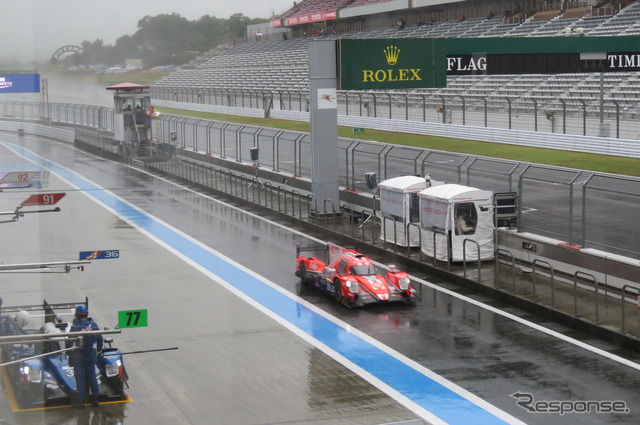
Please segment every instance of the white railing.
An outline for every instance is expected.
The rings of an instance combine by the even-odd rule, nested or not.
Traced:
[[[407,133],[500,143],[531,147],[573,151],[627,157],[640,157],[640,142],[634,140],[564,134],[535,132],[531,131],[468,126],[388,119],[367,117],[338,115],[338,124],[342,126],[367,128],[381,130]],[[271,118],[301,121],[309,121],[309,113],[285,110],[271,110]]]
[[[52,138],[58,140],[70,143],[73,143],[75,138],[75,131],[63,129],[25,122],[0,121],[0,130],[5,131],[12,131],[17,132],[22,129],[26,133],[44,137]]]

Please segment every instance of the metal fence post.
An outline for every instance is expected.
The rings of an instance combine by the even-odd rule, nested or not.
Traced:
[[[551,306],[554,307],[555,305],[555,283],[554,270],[552,266],[549,262],[542,260],[536,258],[532,263],[532,267],[533,271],[532,276],[532,285],[533,301],[537,303],[536,294],[536,265],[540,264],[544,265],[548,267],[550,271],[551,281],[550,280],[551,294]]]
[[[480,250],[480,246],[478,242],[474,240],[466,238],[463,241],[463,274],[465,278],[467,276],[466,265],[466,244],[467,242],[471,242],[475,244],[477,249],[477,258],[478,278],[478,282],[482,282],[481,275],[481,269]]]
[[[640,287],[633,286],[627,284],[622,287],[621,294],[621,333],[626,334],[626,324],[625,319],[626,315],[625,312],[626,306],[625,299],[625,295],[627,288],[631,288],[635,290],[638,298],[638,308],[640,308]]]
[[[588,277],[592,279],[594,283],[595,293],[595,316],[596,324],[600,324],[599,313],[599,287],[598,282],[595,276],[589,273],[584,272],[580,271],[576,271],[574,274],[574,303],[576,311],[576,317],[577,315],[577,300],[575,300],[577,292],[577,280],[579,276]]]

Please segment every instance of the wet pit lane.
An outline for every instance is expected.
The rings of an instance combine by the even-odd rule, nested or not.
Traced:
[[[12,263],[75,258],[80,250],[121,249],[119,260],[94,261],[83,273],[2,275],[4,305],[31,304],[44,297],[55,303],[89,296],[92,315],[100,326],[115,326],[118,310],[148,308],[150,327],[130,329],[115,337],[118,347],[127,352],[177,346],[179,350],[127,356],[126,363],[130,378],[132,402],[78,412],[66,408],[13,413],[8,402],[1,401],[0,418],[9,423],[87,423],[87,418],[98,423],[171,424],[379,424],[412,420],[420,415],[411,406],[405,407],[309,341],[283,327],[278,321],[239,298],[222,284],[145,235],[51,173],[47,189],[68,191],[60,213],[25,216],[16,223],[2,225],[2,263]],[[215,200],[136,170],[75,151],[69,146],[26,138],[20,141],[41,156],[73,170],[156,217],[345,323],[421,366],[435,372],[508,414],[505,423],[556,424],[637,424],[640,376],[638,369],[547,334],[448,293],[423,286],[420,301],[413,306],[397,305],[349,310],[313,288],[302,286],[293,274],[296,243],[315,244],[312,239]],[[548,411],[563,400],[566,408],[581,408],[580,401],[622,401],[629,413],[557,413]],[[0,201],[4,211],[24,195],[4,192]],[[25,162],[5,148],[0,148],[0,163]],[[589,341],[604,350],[625,355],[601,342]],[[545,324],[561,334],[576,336],[557,325]],[[521,316],[516,309],[505,309],[510,315]]]

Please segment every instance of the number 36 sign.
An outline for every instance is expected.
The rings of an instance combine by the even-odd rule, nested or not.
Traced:
[[[118,311],[118,327],[121,328],[144,327],[148,326],[147,313],[147,309],[141,310]]]

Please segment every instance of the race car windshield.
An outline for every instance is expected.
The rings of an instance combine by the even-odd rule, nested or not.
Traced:
[[[354,275],[367,276],[374,275],[378,274],[376,269],[373,265],[369,264],[370,265],[355,265],[350,268],[350,274]]]

